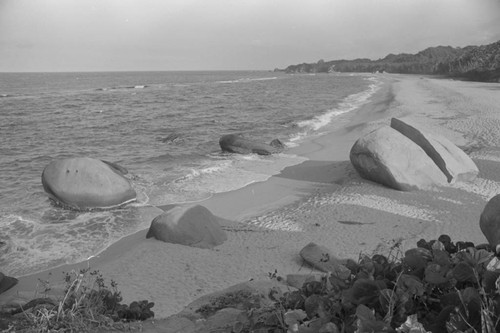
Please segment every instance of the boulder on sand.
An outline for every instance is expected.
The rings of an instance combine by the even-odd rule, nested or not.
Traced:
[[[212,214],[206,207],[199,205],[189,207],[175,207],[156,217],[152,222],[146,238],[152,237],[165,242],[203,248],[212,248],[223,243],[228,238],[218,223],[221,219]]]
[[[453,183],[456,181],[471,181],[475,179],[479,171],[477,167],[470,157],[462,150],[445,137],[429,133],[422,131],[416,123],[410,118],[396,119],[398,118],[391,118],[391,127],[398,131],[423,149],[439,168],[446,176],[449,183]]]
[[[71,158],[55,160],[45,167],[42,174],[42,184],[44,189],[48,194],[50,198],[66,207],[79,210],[85,210],[97,208],[113,208],[136,200],[136,193],[129,181],[125,178],[120,170],[100,160],[86,157],[79,158]]]
[[[407,191],[415,189],[426,189],[447,184],[447,179],[443,172],[439,169],[430,157],[426,154],[424,150],[398,131],[388,126],[384,126],[358,139],[350,150],[350,161],[355,168],[362,177],[398,190]]]
[[[220,137],[219,144],[222,150],[227,152],[245,154],[255,153],[261,155],[268,155],[281,152],[283,149],[283,145],[278,139],[274,139],[270,144],[259,143],[254,141],[243,138],[243,136],[239,134],[230,134]]]
[[[497,254],[500,254],[500,194],[493,197],[489,200],[480,216],[480,220],[479,222],[481,230],[491,246]]]
[[[300,255],[303,259],[305,261],[313,267],[321,271],[326,272],[330,272],[335,275],[341,278],[345,279],[350,276],[351,272],[345,265],[343,265],[342,261],[330,253],[329,249],[313,242],[308,244],[300,251]]]

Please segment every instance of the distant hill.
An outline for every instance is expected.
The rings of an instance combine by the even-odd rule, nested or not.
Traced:
[[[462,48],[456,48],[449,46],[440,46],[428,48],[415,54],[390,54],[381,59],[375,60],[365,59],[323,61],[322,59],[316,63],[306,63],[288,66],[285,70],[276,70],[290,73],[317,73],[340,72],[381,72],[411,74],[442,75],[477,81],[500,82],[500,40],[494,43],[482,46],[469,46]]]

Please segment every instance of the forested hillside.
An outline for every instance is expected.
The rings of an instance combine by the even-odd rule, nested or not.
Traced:
[[[339,72],[380,72],[414,74],[443,75],[472,80],[500,82],[500,41],[488,45],[480,46],[469,46],[462,48],[454,48],[450,46],[443,46],[431,47],[415,54],[390,54],[381,59],[371,60],[366,58],[350,60],[337,60],[327,61],[321,60],[316,63],[306,63],[288,66],[284,71],[288,73],[316,73]]]

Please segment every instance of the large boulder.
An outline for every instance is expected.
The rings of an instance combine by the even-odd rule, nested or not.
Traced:
[[[72,209],[81,210],[85,210],[99,208],[104,209],[116,207],[136,200],[136,193],[128,180],[123,175],[123,171],[114,166],[97,159],[85,157],[79,158],[71,158],[55,160],[45,167],[42,174],[42,184],[44,189],[48,194],[51,199],[64,206]]]
[[[479,171],[477,167],[470,157],[462,150],[446,138],[441,136],[422,131],[416,123],[412,119],[408,118],[401,119],[391,118],[391,127],[398,131],[423,149],[439,168],[446,176],[449,183],[453,183],[456,181],[473,181],[477,176]]]
[[[270,144],[260,143],[250,140],[244,138],[239,134],[229,134],[221,137],[219,141],[220,146],[223,151],[234,153],[246,154],[255,153],[261,155],[268,155],[281,152],[283,150],[283,146],[281,142],[277,139],[273,140]]]
[[[203,248],[212,248],[223,243],[228,238],[219,223],[221,219],[212,214],[206,207],[199,205],[189,207],[175,207],[156,217],[152,222],[146,237],[149,238],[153,237],[157,239],[165,242]]]
[[[358,139],[350,150],[350,161],[355,168],[362,177],[398,190],[409,191],[416,189],[426,189],[447,184],[447,178],[423,149],[398,131],[388,126],[384,126]]]
[[[495,250],[497,254],[500,254],[500,194],[490,199],[481,213],[479,222],[481,230],[491,246]]]

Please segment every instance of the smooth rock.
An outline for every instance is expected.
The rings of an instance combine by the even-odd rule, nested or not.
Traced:
[[[260,143],[250,140],[244,138],[238,134],[229,134],[221,137],[219,141],[219,144],[222,150],[227,152],[245,154],[255,153],[261,155],[269,155],[274,153],[278,153],[282,151],[283,147],[282,143],[276,139],[271,142],[271,144]]]
[[[153,237],[157,239],[165,242],[203,248],[212,248],[223,243],[228,238],[219,223],[222,219],[213,215],[206,207],[199,205],[188,207],[175,207],[154,218],[146,237],[149,238]]]
[[[446,176],[449,183],[453,183],[456,181],[473,181],[477,176],[479,171],[476,165],[468,155],[462,150],[445,137],[432,133],[428,133],[422,130],[418,124],[410,118],[401,118],[403,119],[391,118],[391,127],[398,131],[423,149],[426,153]]]
[[[312,266],[317,269],[324,272],[330,272],[335,275],[343,279],[350,277],[351,271],[347,267],[343,265],[341,260],[337,258],[332,254],[331,254],[330,250],[313,242],[308,244],[300,251],[300,255],[303,259],[305,261]]]
[[[18,279],[15,279],[17,278],[7,276],[0,272],[0,294],[6,291],[14,286],[18,283]]]
[[[267,306],[271,306],[286,292],[295,290],[295,288],[286,285],[274,280],[267,280],[263,281],[253,281],[243,282],[229,287],[223,290],[202,296],[189,304],[177,315],[187,318],[194,322],[200,319],[210,317],[205,313],[199,309],[216,309],[215,304],[224,304],[224,308],[234,308],[242,310],[248,310],[252,307],[262,308]],[[258,300],[258,305],[254,304]]]
[[[290,286],[300,289],[306,282],[313,282],[311,281],[321,282],[322,280],[326,275],[327,274],[322,273],[320,274],[287,274],[286,277],[286,283]]]
[[[497,254],[500,254],[500,193],[490,199],[481,213],[479,222],[481,231],[484,235],[493,249],[495,250]]]
[[[55,160],[46,166],[42,174],[42,185],[50,198],[66,207],[79,210],[84,210],[98,208],[106,209],[116,207],[136,200],[136,193],[128,180],[123,176],[121,171],[100,160],[86,157],[80,158],[71,158]]]
[[[447,178],[426,153],[425,151],[408,138],[389,126],[384,126],[372,132],[357,140],[351,149],[350,154],[350,161],[360,175],[362,177],[398,190],[407,191],[418,189],[429,189],[438,186],[442,186],[447,184]]]

